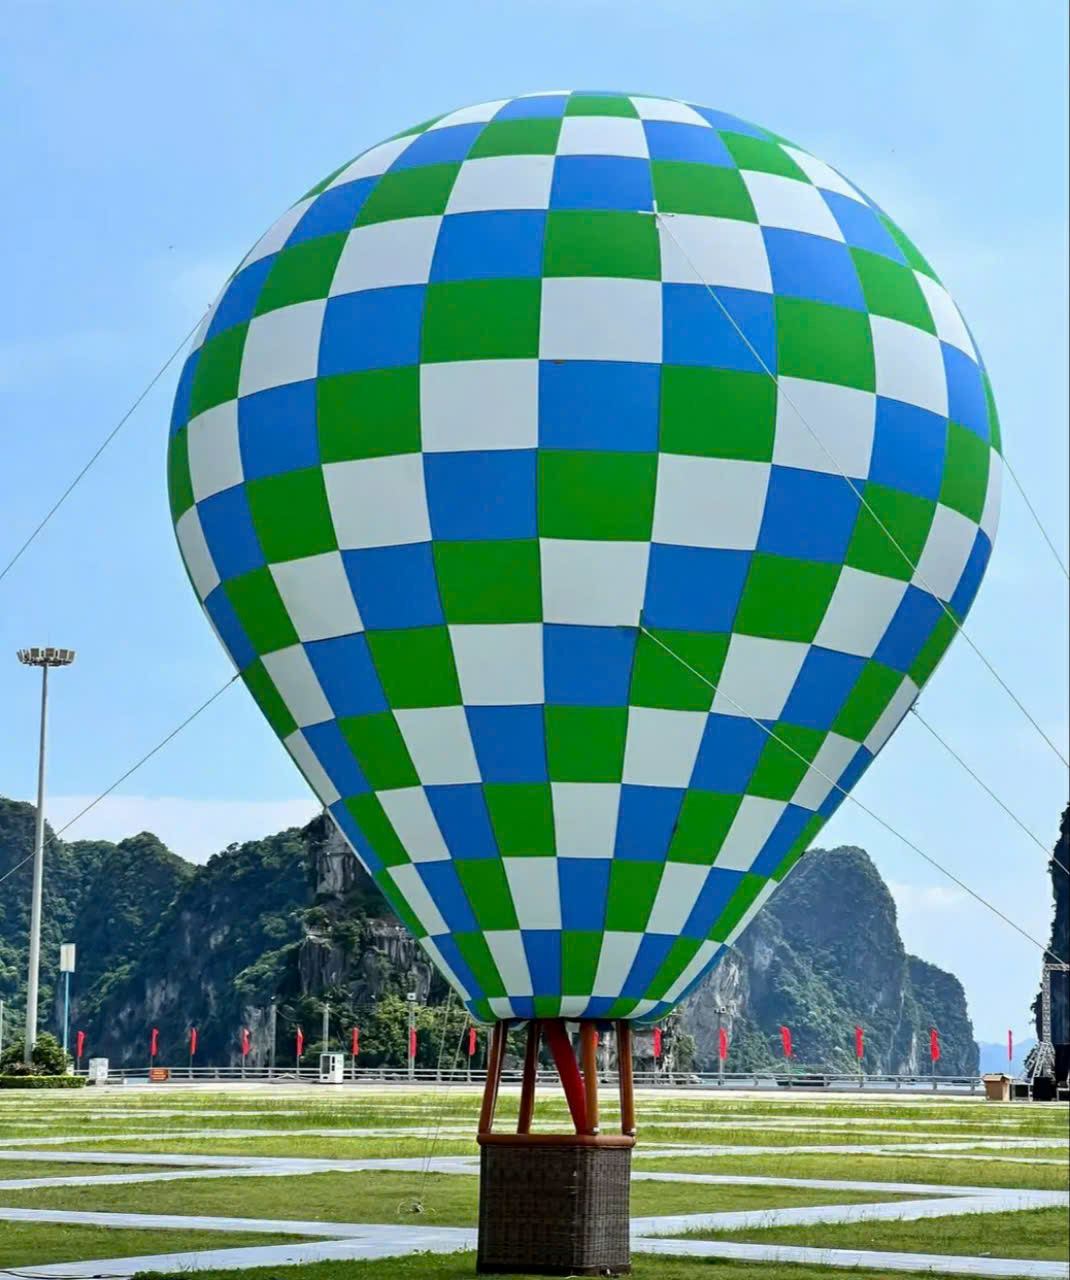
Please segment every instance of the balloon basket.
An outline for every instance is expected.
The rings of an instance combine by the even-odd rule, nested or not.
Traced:
[[[529,1023],[516,1133],[492,1131],[505,1047],[505,1024],[494,1026],[478,1137],[481,1153],[477,1272],[484,1274],[517,1274],[579,1276],[623,1275],[630,1272],[630,1172],[635,1136],[630,1023],[617,1023],[618,1072],[621,1103],[621,1133],[603,1133],[599,1130],[595,1024],[580,1023],[580,1064],[576,1059],[563,1021],[543,1020]],[[531,1133],[539,1048],[543,1038],[552,1052],[576,1130],[575,1134]]]

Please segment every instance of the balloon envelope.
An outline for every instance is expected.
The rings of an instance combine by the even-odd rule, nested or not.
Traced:
[[[657,1019],[681,998],[747,923],[880,750],[941,658],[980,583],[996,526],[1000,470],[998,424],[987,377],[964,321],[929,265],[895,223],[839,173],[777,135],[715,110],[660,98],[548,92],[461,109],[369,149],[295,203],[244,258],[197,335],[176,394],[169,454],[170,499],[182,554],[200,602],[269,722],[387,897],[478,1018],[581,1016]]]

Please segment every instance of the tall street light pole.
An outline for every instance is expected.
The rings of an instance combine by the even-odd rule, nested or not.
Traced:
[[[34,647],[17,651],[18,660],[25,665],[40,667],[42,671],[38,783],[32,887],[26,1014],[24,1040],[24,1063],[28,1068],[32,1063],[32,1056],[37,1037],[41,917],[44,853],[44,808],[48,677],[49,667],[69,666],[74,660],[76,654],[71,649],[43,648]]]

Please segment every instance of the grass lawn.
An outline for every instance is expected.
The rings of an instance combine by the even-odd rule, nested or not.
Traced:
[[[82,1163],[74,1161],[36,1161],[0,1160],[0,1183],[12,1179],[70,1176],[87,1176],[109,1174],[121,1174],[155,1171],[160,1171],[169,1166],[147,1165],[100,1164],[90,1162]]]
[[[254,1156],[280,1156],[302,1158],[355,1159],[397,1157],[423,1158],[429,1155],[476,1155],[478,1151],[475,1141],[442,1136],[432,1145],[430,1138],[360,1138],[273,1134],[266,1137],[236,1138],[231,1139],[175,1136],[148,1141],[135,1136],[82,1144],[73,1136],[68,1144],[72,1149],[119,1153],[141,1153],[147,1150],[160,1154]]]
[[[65,1262],[183,1252],[225,1247],[293,1242],[295,1238],[267,1234],[141,1229],[120,1229],[91,1226],[2,1221],[0,1225],[0,1266],[19,1267]],[[234,1280],[235,1273],[229,1272],[229,1280]]]
[[[1066,1260],[1070,1246],[1070,1224],[1065,1208],[1056,1207],[1003,1213],[975,1214],[902,1222],[868,1222],[771,1228],[738,1232],[707,1231],[691,1233],[693,1237],[835,1249],[840,1248],[999,1257]]]

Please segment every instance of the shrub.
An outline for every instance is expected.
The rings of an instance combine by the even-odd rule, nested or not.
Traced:
[[[0,1074],[16,1076],[65,1076],[68,1070],[69,1058],[55,1037],[48,1033],[42,1033],[36,1040],[32,1055],[32,1069],[28,1070],[23,1062],[24,1041],[20,1039],[13,1041],[4,1051],[0,1059]]]
[[[0,1074],[0,1090],[7,1089],[68,1089],[84,1087],[87,1082],[85,1077],[68,1075]]]

